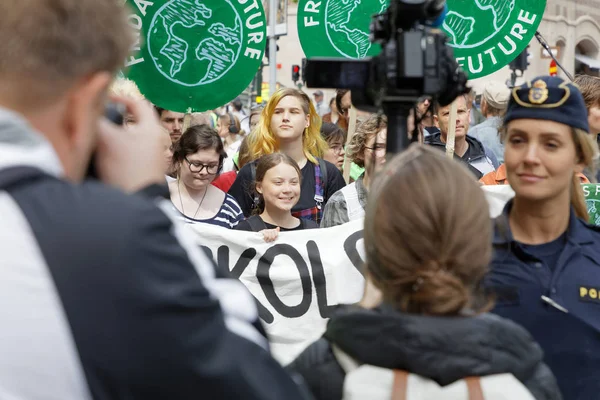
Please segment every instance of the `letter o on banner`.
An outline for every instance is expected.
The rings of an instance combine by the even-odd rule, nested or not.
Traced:
[[[280,315],[289,318],[295,318],[303,316],[309,309],[312,299],[312,283],[308,267],[305,261],[298,251],[290,245],[286,244],[277,244],[267,250],[259,260],[256,273],[258,281],[268,301]],[[269,272],[276,256],[288,256],[299,271],[302,290],[302,300],[297,306],[289,306],[283,303],[276,293]]]

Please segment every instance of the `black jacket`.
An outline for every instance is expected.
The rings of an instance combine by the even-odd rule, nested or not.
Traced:
[[[97,182],[74,184],[61,179],[62,167],[52,146],[19,116],[0,107],[0,292],[4,301],[0,302],[0,366],[1,398],[78,400],[239,399],[272,400],[305,398],[296,384],[270,355],[252,297],[239,281],[219,278],[213,262],[203,255],[193,240],[186,238],[167,199],[153,199],[161,191],[130,196]]]
[[[467,376],[484,376],[502,373],[511,373],[528,388],[537,400],[555,400],[561,398],[554,376],[547,366],[542,362],[543,354],[540,348],[525,330],[511,321],[489,314],[472,317],[431,317],[399,313],[387,305],[371,310],[362,309],[354,306],[341,306],[330,320],[324,337],[312,344],[286,368],[302,375],[316,399],[338,400],[342,398],[345,373],[338,363],[331,349],[331,342],[359,362],[384,368],[405,370],[433,380],[443,387]]]
[[[479,179],[484,175],[492,170],[494,170],[498,167],[497,160],[495,162],[489,156],[483,144],[477,139],[467,135],[466,140],[469,146],[467,152],[461,157],[455,154],[454,158],[463,162],[467,165],[472,173]],[[438,132],[425,138],[425,144],[433,146],[443,151],[446,149],[446,144],[441,139],[441,133]]]

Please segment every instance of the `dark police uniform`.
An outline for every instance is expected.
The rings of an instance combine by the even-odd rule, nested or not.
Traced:
[[[493,244],[494,256],[490,272],[484,284],[496,294],[496,305],[492,312],[519,323],[529,331],[545,352],[545,362],[555,374],[564,399],[600,399],[600,229],[589,225],[576,217],[572,210],[564,244],[549,258],[539,254],[533,248],[517,242],[513,239],[508,222],[508,215],[512,202],[510,202],[495,223]]]
[[[569,400],[587,400],[600,399],[600,228],[589,225],[577,217],[572,208],[567,231],[556,240],[542,245],[527,245],[514,241],[508,220],[512,204],[512,200],[506,206],[502,215],[494,221],[494,235],[493,242],[494,254],[490,272],[485,280],[485,286],[496,294],[496,304],[492,312],[519,323],[529,331],[545,352],[545,361],[555,374],[564,399]],[[542,77],[513,90],[505,122],[521,118],[529,118],[551,120],[587,130],[587,115],[582,96],[575,86],[558,78]]]

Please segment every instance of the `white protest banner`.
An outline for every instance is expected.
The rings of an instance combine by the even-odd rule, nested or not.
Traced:
[[[272,243],[265,243],[261,233],[230,230],[205,224],[187,225],[194,235],[197,243],[210,253],[220,268],[228,270],[246,286],[258,302],[259,314],[268,334],[273,356],[283,365],[288,364],[305,348],[323,334],[328,319],[335,305],[356,303],[361,299],[364,289],[364,280],[361,270],[364,257],[363,232],[363,220],[331,228],[279,233],[278,239]]]

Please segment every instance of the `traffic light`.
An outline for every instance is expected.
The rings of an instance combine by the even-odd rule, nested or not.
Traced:
[[[529,62],[528,58],[529,54],[528,50],[529,46],[526,47],[514,60],[510,62],[509,66],[511,70],[518,70],[523,71],[527,70],[528,67],[530,63]]]
[[[292,80],[295,84],[300,78],[300,66],[298,65],[292,65]]]

